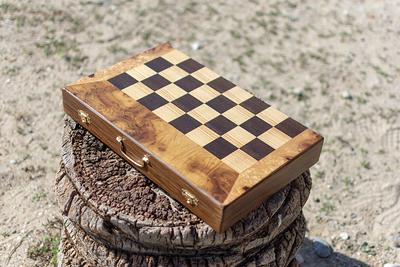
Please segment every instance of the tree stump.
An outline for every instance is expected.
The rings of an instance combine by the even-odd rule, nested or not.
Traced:
[[[156,185],[137,171],[90,133],[66,115],[62,148],[62,159],[56,179],[56,190],[58,201],[64,220],[59,259],[59,266],[279,266],[296,266],[294,255],[303,242],[305,231],[305,221],[301,210],[308,198],[311,185],[311,178],[308,170],[284,188],[267,200],[257,209],[223,233],[219,234],[177,202]]]

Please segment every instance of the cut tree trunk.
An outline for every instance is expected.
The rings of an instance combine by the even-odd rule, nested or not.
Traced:
[[[287,186],[268,199],[257,209],[223,233],[219,234],[132,167],[100,141],[68,117],[66,116],[62,148],[62,159],[56,181],[56,190],[59,206],[62,212],[64,219],[59,266],[295,266],[294,255],[303,242],[305,231],[305,221],[301,210],[308,198],[311,185],[311,178],[308,170]]]

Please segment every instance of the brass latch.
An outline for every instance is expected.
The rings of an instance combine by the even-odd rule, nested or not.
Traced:
[[[91,118],[90,120],[89,114],[82,110],[78,110],[77,112],[81,119],[81,122],[85,124],[90,124],[91,122]]]
[[[186,201],[186,203],[194,207],[196,207],[198,204],[198,199],[191,193],[187,190],[186,189],[182,189],[181,192],[184,197],[185,197]]]

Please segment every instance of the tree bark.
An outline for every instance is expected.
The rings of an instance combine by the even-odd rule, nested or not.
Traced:
[[[308,198],[311,185],[311,178],[308,170],[287,186],[268,199],[257,209],[223,233],[219,234],[128,164],[100,141],[68,117],[66,116],[62,148],[62,159],[56,179],[56,190],[58,201],[64,220],[59,266],[290,266],[295,266],[294,255],[303,242],[305,230],[305,221],[301,210]]]

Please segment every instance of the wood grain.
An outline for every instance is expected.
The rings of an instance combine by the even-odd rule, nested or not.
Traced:
[[[151,166],[146,169],[139,169],[146,175],[183,203],[190,209],[214,227],[219,230],[222,216],[222,209],[220,204],[229,193],[238,173],[230,168],[206,151],[152,113],[144,109],[141,105],[114,88],[106,82],[96,82],[87,84],[72,86],[63,91],[65,111],[78,121],[77,110],[82,109],[89,113],[92,120],[91,124],[83,126],[89,130],[115,151],[119,154],[119,147],[115,140],[116,136],[121,135],[127,139],[126,148],[132,156],[138,158],[146,154],[150,155]],[[187,189],[195,194],[199,201],[199,205],[195,207],[187,205],[181,193],[182,188]],[[81,102],[80,99],[85,99],[89,106]],[[101,114],[107,114],[106,118]],[[214,215],[209,217],[210,213]]]
[[[165,43],[134,56],[124,60],[104,69],[100,70],[95,73],[85,77],[83,77],[69,85],[89,83],[99,81],[106,80],[112,77],[117,73],[127,71],[135,67],[140,65],[149,60],[157,57],[161,55],[165,54],[173,49],[170,43]]]
[[[264,201],[261,206],[225,232],[219,234],[183,207],[162,190],[128,164],[91,134],[66,116],[62,146],[62,162],[55,181],[57,202],[64,218],[62,249],[64,256],[81,257],[95,266],[141,266],[142,259],[153,259],[156,264],[150,266],[159,266],[163,262],[174,262],[175,266],[197,266],[206,263],[210,266],[263,266],[267,265],[286,266],[294,256],[297,250],[301,246],[305,231],[305,224],[301,210],[307,199],[311,188],[311,178],[309,172],[304,173],[269,199]],[[63,258],[64,266],[71,266],[70,259]]]
[[[223,95],[238,105],[224,112],[224,116],[237,124],[260,118],[274,127],[257,137],[269,145],[272,152],[259,161],[241,150],[237,150],[221,160],[202,147],[220,138],[217,134],[203,125],[186,135],[174,128],[170,123],[183,114],[183,111],[170,103],[151,111],[136,100],[153,93],[147,86],[140,82],[119,90],[106,80],[122,72],[126,72],[138,80],[151,77],[155,72],[143,63],[161,56],[174,64],[187,60],[187,56],[176,50],[166,43],[101,71],[89,77],[85,77],[63,89],[64,110],[78,122],[77,110],[81,109],[89,113],[93,123],[84,126],[107,144],[110,148],[119,153],[119,147],[115,139],[118,134],[124,137],[126,149],[132,158],[140,158],[147,153],[151,158],[151,165],[146,169],[140,170],[218,231],[222,231],[256,207],[264,199],[284,186],[301,173],[318,161],[323,141],[321,136],[291,119],[283,113],[254,97],[248,92],[238,87],[222,93],[211,87],[216,84],[231,86],[222,77],[213,82],[193,90],[189,94],[204,102]],[[242,147],[256,136],[236,126],[221,136],[236,147]],[[202,104],[187,113],[205,125],[220,114],[206,104]],[[161,96],[170,101],[187,93],[172,83],[158,90]],[[219,76],[205,67],[190,74],[205,81]],[[181,189],[186,189],[193,193],[200,201],[197,207],[189,206],[181,194]],[[184,74],[166,68],[166,77],[177,81]],[[266,106],[266,109],[254,116],[249,110],[259,110]],[[290,136],[284,133],[280,129],[288,130]],[[291,129],[289,125],[296,125],[296,129]]]
[[[220,229],[226,229],[248,213],[243,207],[252,209],[258,206],[264,199],[269,197],[280,188],[282,184],[290,183],[293,179],[306,170],[307,166],[311,166],[319,160],[323,142],[323,138],[311,130],[308,129],[293,139],[277,150],[273,152],[254,166],[241,173],[233,186],[229,195],[224,202],[223,223]],[[259,179],[263,175],[267,175],[265,179]]]

